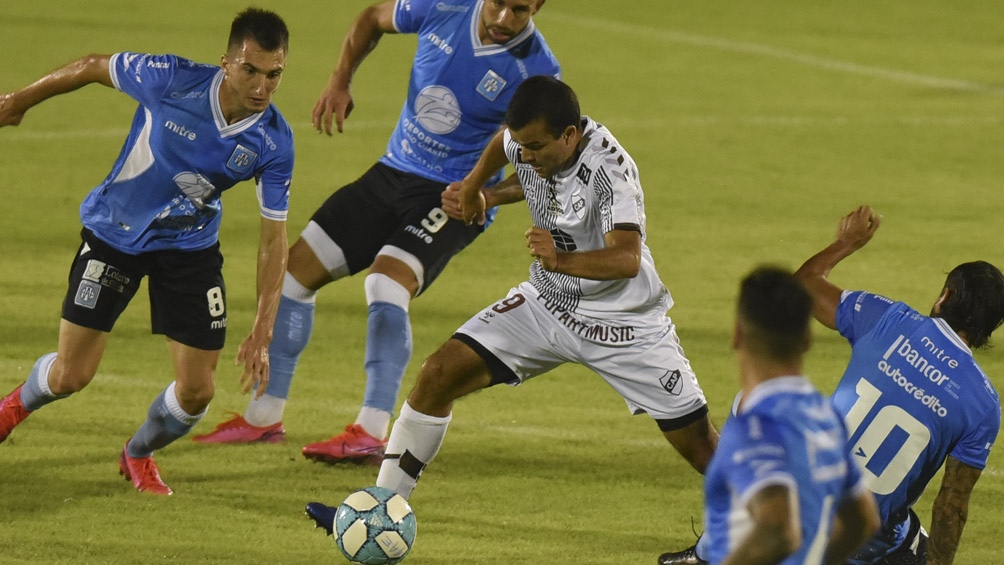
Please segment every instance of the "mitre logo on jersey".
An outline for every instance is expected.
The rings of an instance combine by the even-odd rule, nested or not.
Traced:
[[[478,85],[477,92],[486,98],[491,101],[495,101],[499,94],[508,82],[492,70],[488,70]]]
[[[249,172],[258,156],[257,153],[242,145],[238,144],[233,153],[230,157],[227,163],[227,167],[239,173],[244,174]]]
[[[675,396],[679,396],[682,392],[683,382],[681,376],[681,372],[678,370],[672,370],[666,372],[660,379],[660,383],[666,391]]]
[[[438,85],[434,85],[425,88],[417,95],[414,104],[415,120],[428,131],[437,134],[448,134],[459,126],[462,114],[457,98],[449,88]]]

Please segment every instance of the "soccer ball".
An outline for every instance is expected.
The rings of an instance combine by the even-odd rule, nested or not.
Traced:
[[[372,486],[357,491],[348,496],[337,509],[334,522],[335,540],[340,551],[353,563],[370,565],[395,564],[403,560],[410,550],[415,540],[417,524],[413,510],[405,499],[390,489]]]

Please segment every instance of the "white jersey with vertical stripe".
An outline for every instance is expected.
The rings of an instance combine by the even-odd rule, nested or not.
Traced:
[[[222,210],[219,194],[240,182],[254,178],[262,217],[285,222],[294,160],[293,139],[288,124],[274,106],[228,125],[218,101],[224,72],[218,67],[198,63],[172,55],[155,55],[124,52],[113,55],[108,63],[113,86],[140,102],[125,143],[109,175],[87,195],[80,208],[82,223],[103,241],[122,252],[132,254],[161,250],[199,250],[217,243]]]
[[[530,266],[530,282],[545,297],[567,310],[583,315],[607,319],[631,318],[637,315],[664,315],[673,306],[671,295],[659,278],[651,253],[645,242],[645,223],[644,198],[636,164],[607,128],[584,116],[580,153],[573,166],[551,178],[543,178],[528,164],[522,162],[520,146],[506,129],[504,136],[505,153],[518,174],[534,225],[551,231],[558,252],[581,252],[605,248],[605,234],[615,229],[638,230],[642,238],[640,271],[636,277],[612,280],[593,280],[547,271],[536,261]]]
[[[463,179],[475,165],[483,149],[501,127],[509,101],[518,86],[531,75],[549,75],[560,79],[560,66],[531,20],[524,30],[503,45],[482,44],[478,31],[483,2],[479,0],[396,0],[393,24],[397,32],[418,34],[418,43],[410,78],[406,100],[381,162],[396,169],[446,184]]]

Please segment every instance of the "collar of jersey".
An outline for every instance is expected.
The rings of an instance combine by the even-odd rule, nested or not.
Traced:
[[[749,411],[757,404],[767,398],[776,394],[787,393],[805,394],[814,390],[813,387],[805,377],[801,376],[783,376],[769,379],[755,386],[748,396],[743,400],[741,409],[737,410],[737,413],[745,413]]]
[[[260,119],[264,112],[253,114],[233,124],[228,124],[220,105],[219,98],[219,94],[224,74],[221,68],[214,77],[210,91],[210,99],[213,117],[221,137],[225,138],[239,134],[243,132],[252,126]]]
[[[972,356],[972,351],[945,320],[936,317],[932,319],[943,335],[951,341],[958,347]]]
[[[522,32],[503,45],[493,44],[483,45],[478,33],[478,24],[483,7],[484,1],[480,0],[477,5],[470,20],[470,32],[474,55],[479,56],[491,55],[507,51],[519,45],[535,33],[535,25],[531,19]]]
[[[577,173],[581,162],[585,159],[586,151],[580,151],[578,156],[573,164],[567,168],[555,174],[553,178],[556,181],[561,181]],[[583,129],[583,135],[580,147],[587,145],[588,136],[592,134],[597,127],[596,122],[587,116],[582,115]]]

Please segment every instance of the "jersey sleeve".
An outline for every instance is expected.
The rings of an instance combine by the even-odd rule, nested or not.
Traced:
[[[782,436],[773,421],[754,415],[731,419],[729,425],[734,427],[737,436],[736,448],[731,454],[729,464],[728,481],[743,507],[760,491],[769,486],[785,486],[794,492],[797,491],[797,484],[791,469]]]
[[[949,455],[965,464],[978,469],[985,469],[990,452],[998,434],[1001,420],[999,403],[983,417],[978,419],[972,430],[962,438]]]
[[[156,55],[125,52],[113,54],[109,61],[109,69],[112,82],[116,89],[130,96],[146,107],[152,107],[156,106],[170,86],[179,65],[179,59],[173,55]]]
[[[847,339],[852,344],[872,330],[894,302],[883,296],[861,291],[844,291],[841,296],[836,315],[836,326],[841,335]]]
[[[416,33],[420,30],[422,26],[436,2],[428,0],[396,0],[394,11],[393,22],[394,27],[400,33]],[[443,0],[439,0],[441,4]]]
[[[286,221],[289,207],[289,193],[294,162],[294,152],[291,134],[285,150],[269,161],[256,176],[256,190],[262,217],[277,221]]]

